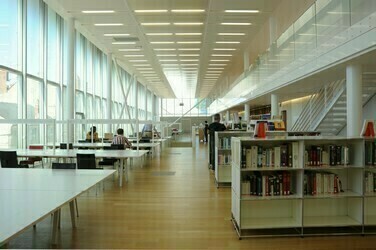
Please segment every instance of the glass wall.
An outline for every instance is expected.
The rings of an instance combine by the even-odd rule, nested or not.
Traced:
[[[60,16],[42,0],[1,0],[0,17],[0,119],[47,119],[51,118],[59,120],[64,119],[63,113],[66,106],[67,86],[67,68],[66,29],[64,19]],[[75,37],[75,83],[74,103],[76,119],[101,119],[106,117],[107,89],[107,55],[84,36],[76,30]],[[117,119],[121,118],[130,119],[136,118],[135,87],[131,75],[118,65],[119,75],[115,71],[115,67],[112,67],[112,118]],[[52,142],[52,127],[48,126],[46,132],[44,126],[38,125],[25,125],[0,124],[0,147],[23,147],[33,143],[38,144],[44,142],[44,135],[47,134],[47,141]],[[142,93],[139,93],[139,100],[143,100],[142,105],[139,109],[140,119],[145,119],[145,98],[151,98],[152,92],[146,95],[143,85],[137,83]],[[84,139],[91,125],[75,127],[75,139]],[[57,126],[57,140],[64,140],[63,127]],[[124,106],[125,101],[124,94],[129,90],[127,103],[130,116]],[[100,135],[106,131],[102,131],[103,126],[96,126]],[[127,133],[131,134],[131,126],[124,126]],[[25,29],[23,29],[23,19],[27,20]],[[25,17],[21,10],[26,6]],[[26,68],[21,64],[24,59],[26,63]],[[25,43],[27,48],[22,48]],[[23,142],[22,138],[26,138]]]
[[[180,116],[207,116],[209,115],[207,105],[207,101],[205,98],[204,100],[200,99],[192,99],[189,98],[185,99],[161,99],[160,102],[161,111],[162,111],[161,115],[162,117],[175,116],[179,117]]]

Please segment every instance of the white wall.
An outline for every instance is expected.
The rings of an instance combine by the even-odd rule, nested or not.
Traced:
[[[280,112],[286,110],[287,115],[287,119],[286,124],[287,122],[287,128],[286,126],[287,131],[291,130],[292,125],[293,126],[300,115],[303,109],[308,102],[310,97],[311,96],[307,96],[307,97],[300,98],[289,101],[287,101],[282,103],[280,108]]]
[[[363,108],[363,116],[362,120],[368,119],[369,120],[376,120],[376,96],[374,96]],[[346,136],[347,134],[347,126],[345,126],[338,135],[341,136]]]

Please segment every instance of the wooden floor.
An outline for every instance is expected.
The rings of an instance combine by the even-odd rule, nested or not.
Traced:
[[[250,238],[239,240],[230,220],[231,212],[231,194],[229,188],[216,188],[214,182],[214,174],[207,169],[206,145],[202,145],[196,149],[188,148],[170,148],[146,161],[143,168],[134,165],[130,172],[130,181],[121,188],[111,179],[105,182],[105,190],[96,194],[95,189],[81,196],[78,201],[80,214],[77,229],[72,230],[70,223],[68,208],[64,208],[58,248],[91,248],[156,249],[306,249],[376,249],[376,236],[310,237],[302,238],[298,237],[284,238]],[[36,229],[30,229],[10,242],[8,248],[50,248],[51,218],[48,217],[37,225]]]

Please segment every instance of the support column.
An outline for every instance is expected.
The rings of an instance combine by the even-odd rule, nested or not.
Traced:
[[[244,123],[245,121],[248,126],[250,113],[250,108],[249,104],[245,104],[244,107],[244,119],[243,119],[244,121]]]
[[[149,91],[147,87],[148,86],[143,87],[145,88],[145,110],[144,108],[145,112],[145,120],[149,120],[148,117],[149,119],[148,114],[148,101]]]
[[[139,119],[138,110],[139,112],[138,97],[138,92],[139,88],[136,76],[134,74],[133,78],[133,82],[135,90],[135,115],[135,119]]]
[[[226,112],[226,125],[228,125],[230,120],[230,113],[228,109]]]
[[[272,120],[274,116],[279,116],[279,103],[278,96],[275,94],[271,94],[271,118]]]
[[[346,69],[346,83],[347,105],[347,136],[359,136],[361,131],[362,121],[362,70],[361,65],[348,65]]]
[[[67,56],[67,88],[65,116],[67,120],[68,119],[73,120],[75,117],[75,110],[74,106],[75,94],[75,79],[74,75],[75,61],[75,34],[74,19],[69,17],[66,21],[66,27],[67,35],[66,33],[67,42],[66,46]],[[69,123],[68,128],[68,142],[73,144],[74,140],[74,125]]]
[[[113,64],[112,57],[112,53],[108,53],[107,58],[107,81],[106,83],[107,93],[106,97],[107,101],[106,106],[106,119],[111,120],[112,118],[112,62]],[[107,124],[107,126],[106,130],[108,133],[112,131],[111,127],[113,126],[111,124]]]

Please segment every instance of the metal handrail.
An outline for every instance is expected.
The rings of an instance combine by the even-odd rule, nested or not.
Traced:
[[[311,131],[315,130],[338,99],[341,96],[345,89],[344,83],[345,81],[344,79],[340,80],[334,81],[326,85],[322,88],[315,94],[311,96],[308,102],[303,109],[300,115],[294,125],[292,126],[291,131]]]

